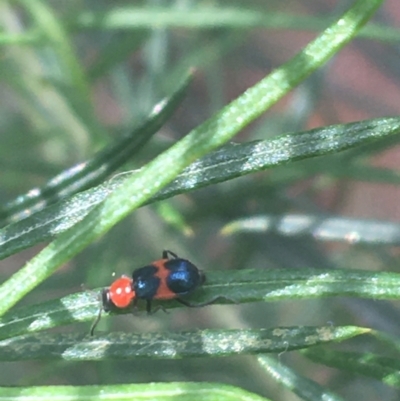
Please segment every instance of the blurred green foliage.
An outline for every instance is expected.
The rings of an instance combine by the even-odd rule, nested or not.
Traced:
[[[319,2],[237,1],[228,3],[215,1],[79,1],[21,0],[0,2],[0,197],[5,220],[11,221],[0,232],[1,274],[3,283],[12,276],[0,293],[2,312],[21,301],[0,320],[2,373],[0,395],[15,398],[25,396],[77,398],[194,399],[289,399],[293,393],[306,400],[335,399],[389,400],[398,397],[399,310],[395,303],[400,281],[396,256],[400,231],[396,210],[399,176],[396,166],[399,119],[380,117],[398,114],[398,64],[393,58],[400,35],[387,1],[372,24],[359,31],[359,37],[327,64],[323,63],[349,41],[381,1],[358,1],[340,24],[332,25],[344,11]],[[199,310],[177,308],[173,301],[166,304],[170,315],[105,317],[95,338],[87,337],[88,328],[99,307],[96,288],[109,285],[113,278],[160,257],[162,249],[170,249],[209,272],[209,281],[194,297],[200,300],[222,293],[233,301]],[[98,180],[84,186],[75,175],[67,192],[62,180],[86,161],[105,154],[129,135],[137,141],[136,128],[148,124],[161,107],[159,101],[177,92],[191,67],[195,68],[187,98],[153,138],[108,171]],[[39,192],[52,180],[52,206]],[[313,48],[305,46],[331,24],[331,28]],[[16,336],[67,324],[56,333],[48,332]],[[245,355],[279,351],[277,358]],[[56,240],[40,254],[42,241]],[[236,135],[236,143],[214,150]],[[18,212],[13,218],[7,208],[11,203]],[[342,345],[320,345],[347,339]],[[148,205],[128,214],[145,201]],[[302,353],[288,351],[310,347]]]

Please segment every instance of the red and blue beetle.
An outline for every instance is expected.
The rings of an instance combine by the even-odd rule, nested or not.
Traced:
[[[174,253],[165,249],[162,254],[162,259],[157,260],[149,265],[134,270],[131,278],[127,276],[123,276],[115,280],[109,287],[105,288],[101,291],[101,298],[102,304],[98,315],[91,328],[90,332],[91,336],[101,317],[102,310],[108,312],[117,309],[124,309],[130,307],[134,309],[137,307],[138,300],[146,300],[146,312],[150,314],[155,312],[162,307],[158,307],[152,312],[152,300],[167,300],[174,299],[184,305],[190,307],[200,307],[208,305],[216,301],[216,298],[208,302],[200,304],[193,304],[180,297],[191,293],[205,282],[205,277],[204,273],[188,260],[179,257]]]

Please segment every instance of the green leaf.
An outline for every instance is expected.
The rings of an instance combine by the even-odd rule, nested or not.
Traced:
[[[29,401],[33,400],[50,401],[58,400],[69,401],[85,401],[91,399],[101,401],[110,401],[108,400],[121,401],[131,400],[140,401],[192,401],[201,397],[201,401],[268,401],[268,399],[244,390],[240,388],[218,383],[170,382],[172,383],[130,384],[109,385],[69,386],[14,387],[4,387],[0,388],[0,397],[12,401],[17,401],[23,399]]]
[[[396,245],[400,244],[400,224],[375,220],[361,219],[325,215],[287,214],[285,215],[271,215],[251,216],[233,221],[221,229],[221,233],[225,235],[231,235],[237,233],[258,233],[275,232],[281,235],[288,236],[309,236],[320,241],[336,241],[359,244],[383,244]]]
[[[211,7],[204,5],[181,10],[171,7],[161,7],[153,8],[125,5],[113,8],[107,11],[90,10],[81,12],[72,20],[67,23],[77,29],[86,30],[91,29],[122,30],[149,30],[157,28],[186,28],[194,30],[217,29],[252,29],[256,28],[283,29],[307,31],[320,31],[333,22],[331,17],[327,18],[275,12],[271,10],[267,13],[263,13],[258,9],[253,10],[248,7],[244,8],[231,6],[227,7],[216,4]],[[384,25],[370,23],[359,32],[358,36],[387,41],[400,41],[400,30]]]
[[[365,352],[361,353],[353,352],[345,352],[320,348],[314,349],[304,350],[304,355],[312,361],[342,370],[348,371],[354,374],[358,374],[377,379],[388,385],[395,387],[400,387],[400,364],[399,360],[388,357],[383,357],[371,352]]]
[[[228,141],[236,134],[264,112],[325,62],[354,37],[356,33],[372,15],[381,2],[377,0],[373,1],[359,0],[333,24],[291,60],[261,81],[192,132],[150,163],[132,178],[128,179],[101,204],[92,210],[84,219],[62,234],[0,287],[0,314],[3,314],[40,283],[56,271],[58,267],[73,257],[86,246],[106,232],[175,178],[182,170],[194,161]]]
[[[189,298],[192,303],[201,303],[216,299],[215,303],[226,304],[262,301],[269,302],[298,299],[311,299],[338,296],[355,296],[376,299],[400,299],[400,274],[368,271],[299,269],[293,270],[276,270],[260,268],[256,270],[230,270],[228,275],[225,271],[211,271],[206,273],[207,281]],[[92,320],[98,315],[99,307],[98,292],[92,291],[73,294],[63,298],[46,302],[41,304],[20,308],[6,314],[0,319],[0,339],[55,327],[59,325]],[[173,301],[162,301],[162,305],[167,309],[171,308],[182,307],[182,305]],[[116,311],[120,314],[132,314],[130,309]],[[140,309],[144,312],[144,303],[139,303]]]
[[[301,399],[309,401],[318,401],[322,400],[327,401],[343,401],[343,399],[336,394],[329,391],[325,388],[321,386],[316,382],[309,379],[299,374],[295,371],[284,365],[282,362],[268,356],[262,355],[257,358],[259,363],[265,372],[269,374],[271,378],[281,384],[286,388],[298,395]]]
[[[150,358],[173,359],[188,357],[212,356],[217,357],[245,354],[291,351],[334,341],[341,341],[368,332],[368,329],[350,326],[340,327],[327,326],[327,327],[282,327],[267,329],[239,330],[209,330],[182,332],[177,333],[167,332],[139,334],[114,332],[103,335],[97,334],[93,337],[80,333],[56,334],[34,334],[1,341],[0,346],[0,361],[16,361],[37,359],[48,360],[60,359],[74,361],[113,359],[121,359]]]
[[[95,61],[94,60],[87,74],[91,81],[94,81],[98,79],[103,75],[109,72],[112,68],[126,60],[144,41],[148,37],[148,33],[144,32],[138,32],[130,33],[130,32],[123,35],[118,35],[115,39],[111,41],[102,48],[100,54],[98,54]],[[178,82],[176,80],[170,82]]]
[[[6,222],[13,222],[21,220],[41,210],[47,205],[51,204],[58,200],[72,195],[99,183],[121,166],[141,149],[171,116],[183,99],[190,82],[191,75],[189,73],[173,94],[168,98],[163,100],[156,105],[147,120],[134,129],[131,133],[125,135],[116,142],[96,154],[93,158],[72,167],[50,179],[44,187],[30,190],[26,195],[22,195],[4,205],[0,210],[0,219]],[[22,224],[29,232],[33,228]],[[34,216],[33,221],[37,222],[38,216]],[[73,223],[74,219],[69,221]]]
[[[55,16],[52,9],[45,1],[37,0],[20,0],[24,8],[30,15],[36,27],[43,35],[42,39],[46,40],[53,45],[53,49],[57,53],[60,67],[63,71],[63,75],[68,78],[69,82],[79,94],[81,98],[85,99],[85,103],[90,104],[90,91],[81,65],[76,56],[72,45],[60,19]]]
[[[286,163],[340,151],[399,133],[400,127],[400,118],[385,118],[341,125],[337,125],[309,131],[288,134],[272,140],[257,141],[241,144],[229,144],[193,163],[188,167],[169,185],[147,200],[146,204],[187,192],[209,185],[224,181]],[[111,179],[112,180],[105,184],[74,196],[49,207],[22,221],[8,226],[0,230],[0,260],[18,251],[47,240],[65,231],[81,220],[112,191],[122,185],[129,174]],[[372,225],[369,232],[377,225],[371,221]],[[133,172],[130,176],[134,177],[137,172]]]

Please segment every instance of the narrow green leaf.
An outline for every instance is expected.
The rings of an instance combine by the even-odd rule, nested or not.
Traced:
[[[326,326],[328,327],[289,327],[265,329],[241,330],[209,330],[182,332],[177,333],[169,332],[138,334],[113,332],[106,335],[96,334],[92,337],[81,333],[53,334],[36,334],[18,337],[6,340],[0,341],[0,361],[16,361],[37,359],[48,360],[60,359],[73,361],[113,359],[132,359],[141,357],[148,358],[174,359],[186,357],[213,356],[224,356],[272,352],[273,353],[300,349],[334,341],[341,341],[364,333],[369,330],[350,326],[340,327]]]
[[[116,66],[126,60],[139,46],[143,44],[144,40],[148,38],[148,32],[133,32],[135,33],[120,34],[103,47],[99,52],[95,60],[91,63],[91,67],[87,73],[88,77],[92,82],[98,79],[103,75],[109,72]],[[176,82],[179,80],[169,81],[172,82]]]
[[[55,16],[51,7],[45,1],[39,0],[18,0],[21,3],[31,16],[36,26],[44,36],[41,38],[46,40],[48,44],[52,45],[53,51],[57,54],[60,65],[63,71],[63,76],[68,77],[69,82],[86,102],[87,104],[91,104],[90,99],[90,92],[81,63],[78,61],[73,48],[69,40],[70,36],[66,32],[60,19]]]
[[[147,120],[134,129],[131,133],[122,137],[115,143],[98,152],[93,158],[72,167],[54,177],[42,188],[35,188],[4,205],[0,210],[0,219],[6,222],[15,222],[34,214],[41,210],[47,205],[54,203],[59,199],[65,198],[99,183],[106,177],[122,165],[140,150],[171,116],[183,99],[190,82],[191,75],[189,73],[174,93],[170,97],[163,100],[156,105]],[[36,221],[41,221],[39,216],[34,216],[33,220],[36,227]],[[23,224],[25,230],[31,231],[32,227]],[[74,224],[75,219],[70,219],[70,224]]]
[[[257,233],[274,232],[286,236],[308,236],[321,241],[337,241],[349,243],[364,244],[381,244],[396,245],[400,244],[400,224],[375,220],[359,219],[341,217],[324,215],[306,215],[302,214],[294,215],[272,215],[252,216],[233,221],[221,229],[221,233],[225,235],[229,235],[246,232]]]
[[[161,7],[153,8],[125,5],[112,8],[107,11],[88,10],[80,13],[68,24],[77,29],[136,30],[149,30],[157,28],[166,28],[213,29],[221,28],[226,29],[243,29],[266,28],[308,31],[319,31],[325,28],[333,22],[333,17],[324,18],[320,16],[316,17],[304,15],[274,12],[270,9],[268,13],[263,13],[258,9],[253,10],[248,8],[218,5],[210,6],[204,5],[183,10],[170,7]],[[400,41],[400,30],[392,27],[370,23],[359,32],[357,36],[387,41]]]
[[[207,155],[200,160],[191,164],[169,185],[145,202],[147,204],[206,186],[225,181],[241,176],[300,159],[304,159],[339,151],[392,135],[398,134],[400,130],[400,118],[385,118],[333,126],[297,133],[288,134],[272,140],[257,141],[241,144],[229,144]],[[10,225],[0,230],[0,260],[18,251],[47,240],[65,231],[83,218],[111,192],[120,186],[129,174],[111,179],[112,180],[105,184],[74,196],[49,207],[22,221]],[[372,225],[377,228],[378,221]],[[391,232],[397,228],[391,227]],[[133,176],[138,172],[132,172]]]
[[[297,372],[282,364],[282,362],[268,356],[262,355],[257,358],[260,365],[272,378],[294,393],[298,395],[301,399],[309,401],[343,401],[343,398],[329,391],[324,387],[320,386],[317,382],[311,380],[297,373]]]
[[[289,165],[278,170],[273,170],[269,175],[269,180],[272,184],[277,183],[289,185],[300,180],[317,174],[334,179],[339,179],[343,178],[351,180],[358,180],[364,182],[372,182],[377,183],[398,185],[400,182],[400,172],[389,168],[370,167],[365,161],[352,161],[348,160],[348,155],[342,155],[337,155],[333,158],[323,158],[315,160],[311,163],[304,163],[298,164],[295,169]]]
[[[0,32],[0,46],[19,45],[32,45],[36,43],[40,42],[42,36],[40,32],[36,29],[28,29],[22,33],[18,33]]]
[[[388,385],[395,387],[400,387],[400,360],[387,357],[380,356],[370,352],[357,353],[355,352],[345,352],[320,348],[317,349],[304,350],[304,355],[312,361],[342,370],[349,371],[354,374],[358,374],[377,379]]]
[[[268,401],[268,399],[261,397],[256,394],[246,391],[240,388],[218,383],[170,382],[172,383],[130,384],[107,385],[71,386],[52,386],[30,387],[0,387],[0,398],[11,401],[17,401],[22,399],[26,401],[52,401],[56,400],[71,401],[89,400],[106,401],[124,401],[128,400],[143,401],[192,401],[198,399],[205,401]]]
[[[191,228],[186,222],[184,218],[182,213],[169,202],[161,202],[156,207],[157,212],[161,219],[171,226],[175,229],[179,231],[184,235],[188,236],[192,236],[195,234]]]
[[[380,341],[387,347],[389,347],[390,351],[397,352],[395,353],[400,353],[400,340],[398,336],[394,335],[384,332],[376,330],[372,330],[370,334]]]
[[[207,272],[207,279],[205,284],[190,297],[190,301],[194,303],[201,303],[218,298],[216,303],[225,304],[265,301],[270,302],[298,299],[312,299],[324,297],[345,296],[353,296],[377,299],[400,299],[400,274],[364,271],[299,269],[293,270],[276,270],[259,268],[255,270],[230,270],[229,273],[222,271],[213,271]],[[93,320],[97,316],[100,305],[97,292],[91,291],[73,294],[63,298],[50,301],[17,309],[6,314],[0,319],[0,339],[37,331],[66,324]],[[174,300],[161,302],[166,309],[183,306]],[[120,314],[131,314],[131,309],[117,311]],[[144,312],[144,303],[139,303],[139,307]]]
[[[175,178],[182,170],[194,161],[228,141],[243,128],[259,116],[278,100],[318,68],[354,37],[356,33],[372,15],[383,0],[357,0],[349,10],[290,61],[273,72],[207,121],[194,130],[180,141],[150,163],[132,178],[126,180],[122,186],[109,195],[103,203],[92,210],[86,217],[60,236],[8,280],[0,286],[0,315],[4,314],[25,295],[54,272],[61,265],[73,257],[86,246],[106,232]]]

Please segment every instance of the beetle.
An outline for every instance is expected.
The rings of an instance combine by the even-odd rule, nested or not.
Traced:
[[[101,317],[102,311],[109,312],[116,309],[124,309],[129,307],[136,308],[139,300],[146,300],[146,313],[151,314],[164,307],[160,306],[152,311],[152,300],[168,300],[173,299],[188,307],[200,307],[208,305],[216,301],[218,297],[204,303],[198,304],[193,304],[180,297],[191,293],[205,282],[205,274],[190,261],[179,257],[174,253],[168,250],[163,250],[161,259],[155,261],[150,264],[134,270],[131,278],[125,275],[117,279],[108,287],[101,290],[101,305],[98,315],[91,328],[90,332],[91,336]]]

